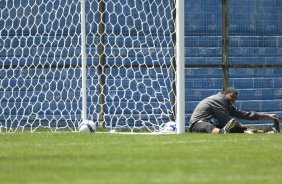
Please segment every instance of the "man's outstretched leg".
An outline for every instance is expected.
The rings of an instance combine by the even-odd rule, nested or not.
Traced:
[[[236,120],[235,119],[231,119],[222,129],[220,129],[219,133],[224,133],[222,134],[230,133],[231,130],[236,127]]]
[[[219,133],[223,134],[230,133],[232,129],[234,129],[236,126],[236,121],[235,119],[231,119],[222,129],[216,128],[213,129],[211,133]]]

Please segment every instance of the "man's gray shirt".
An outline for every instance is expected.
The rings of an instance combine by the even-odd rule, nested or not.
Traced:
[[[190,121],[190,125],[199,121],[210,122],[213,118],[217,119],[218,122],[217,127],[220,128],[224,127],[229,120],[233,117],[243,119],[255,120],[259,119],[259,118],[256,112],[252,111],[242,111],[238,109],[234,106],[233,105],[229,105],[226,98],[222,93],[218,93],[218,94],[208,97],[200,102],[196,107],[193,113],[192,114]]]

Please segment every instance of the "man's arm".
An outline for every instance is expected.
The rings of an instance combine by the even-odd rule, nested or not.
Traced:
[[[268,119],[279,120],[279,116],[276,114],[263,114],[257,113],[258,117],[261,119]]]
[[[231,106],[230,109],[230,115],[237,118],[253,120],[264,119],[268,119],[279,120],[279,116],[276,114],[259,113],[258,113],[254,111],[242,111],[233,106]]]
[[[256,120],[260,119],[260,118],[259,114],[254,111],[243,111],[239,109],[232,105],[230,106],[229,107],[229,111],[231,116],[241,119]]]

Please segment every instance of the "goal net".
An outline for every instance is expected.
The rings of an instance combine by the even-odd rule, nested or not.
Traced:
[[[0,123],[1,131],[36,130],[43,128],[49,128],[54,131],[65,130],[77,131],[77,127],[82,120],[83,99],[82,94],[82,82],[86,80],[86,99],[87,119],[92,120],[98,124],[112,130],[116,129],[134,131],[144,130],[157,131],[163,123],[175,120],[175,84],[176,80],[175,53],[175,0],[85,0],[85,10],[81,9],[81,0],[23,0],[21,1],[1,1],[0,36],[0,80]],[[82,61],[82,24],[85,24],[85,46],[86,60]],[[81,11],[85,11],[86,21],[81,24]],[[83,72],[82,63],[86,61],[86,68]],[[86,71],[86,79],[81,76]]]

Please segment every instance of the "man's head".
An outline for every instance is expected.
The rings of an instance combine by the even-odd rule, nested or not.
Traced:
[[[234,88],[233,87],[229,87],[224,90],[224,94],[226,98],[229,105],[230,105],[234,104],[236,100],[238,95],[238,91]]]

